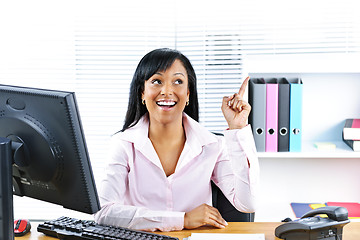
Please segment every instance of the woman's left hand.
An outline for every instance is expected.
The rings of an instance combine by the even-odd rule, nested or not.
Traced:
[[[229,97],[224,97],[222,102],[222,106],[221,109],[230,129],[240,129],[246,126],[247,124],[247,120],[251,110],[251,108],[250,104],[243,100],[243,96],[250,77],[247,77],[243,82],[239,90],[239,92]]]

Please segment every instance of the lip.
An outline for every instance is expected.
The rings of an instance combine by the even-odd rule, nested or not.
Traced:
[[[176,106],[177,102],[177,101],[169,99],[161,99],[157,101],[156,102],[157,106],[164,111],[169,111],[171,110]]]

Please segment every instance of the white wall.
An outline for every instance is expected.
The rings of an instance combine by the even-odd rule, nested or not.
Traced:
[[[295,218],[290,206],[291,202],[309,203],[344,202],[360,202],[360,176],[359,172],[360,166],[360,159],[353,158],[343,159],[307,158],[278,159],[274,158],[260,158],[261,182],[261,195],[259,205],[259,209],[256,213],[255,221],[279,221],[287,217]]]

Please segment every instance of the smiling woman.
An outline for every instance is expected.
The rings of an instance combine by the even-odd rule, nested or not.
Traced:
[[[224,133],[225,137],[217,137],[198,123],[198,104],[195,73],[188,59],[178,51],[164,48],[154,50],[144,56],[137,67],[132,81],[128,109],[123,130],[112,137],[111,157],[100,192],[101,210],[94,216],[98,223],[139,229],[168,231],[186,228],[192,229],[207,224],[223,229],[227,224],[217,209],[212,206],[211,182],[214,182],[237,209],[244,212],[254,212],[258,181],[258,161],[251,129],[246,123],[250,110],[250,105],[243,98],[248,78],[244,81],[238,93],[222,99],[222,111],[230,129]]]

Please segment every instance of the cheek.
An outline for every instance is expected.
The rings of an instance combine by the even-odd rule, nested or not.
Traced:
[[[182,97],[186,102],[188,99],[188,93],[186,92],[185,91]]]
[[[188,100],[190,93],[188,89],[185,89],[182,94],[182,98],[185,98],[186,102]]]
[[[146,99],[151,99],[155,98],[158,94],[158,91],[155,91],[155,90],[145,86],[144,92],[142,94],[143,98]]]

